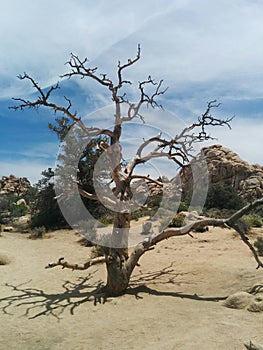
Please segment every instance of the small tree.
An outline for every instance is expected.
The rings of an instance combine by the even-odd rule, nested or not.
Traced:
[[[233,187],[226,185],[222,183],[215,183],[210,185],[207,195],[205,206],[206,209],[216,208],[221,209],[231,209],[236,210],[241,208],[245,204],[243,198],[238,196],[237,191]]]
[[[130,206],[133,194],[132,187],[133,183],[139,179],[163,189],[164,184],[148,176],[144,176],[137,173],[138,165],[146,163],[153,159],[166,158],[174,162],[180,167],[186,166],[193,157],[193,144],[211,139],[206,127],[217,126],[228,126],[232,118],[224,119],[217,118],[212,115],[212,110],[219,105],[214,101],[209,102],[205,111],[196,122],[180,131],[170,139],[163,137],[159,134],[143,141],[138,147],[135,156],[128,162],[123,163],[121,139],[124,124],[138,118],[142,120],[141,110],[143,105],[153,108],[163,108],[157,100],[167,90],[162,88],[163,81],[156,82],[150,75],[146,80],[138,82],[139,99],[136,103],[130,101],[122,91],[124,86],[132,84],[131,80],[125,80],[123,76],[125,70],[135,64],[141,57],[140,46],[134,59],[130,59],[124,64],[118,63],[117,70],[117,81],[112,80],[105,74],[98,74],[98,68],[89,68],[87,59],[82,60],[77,56],[72,54],[67,64],[71,70],[61,77],[66,78],[77,77],[93,80],[103,87],[109,92],[115,107],[113,118],[113,127],[109,129],[87,126],[77,114],[71,111],[71,101],[66,98],[67,106],[63,106],[50,101],[52,93],[60,87],[57,83],[45,92],[32,77],[27,74],[20,75],[18,79],[30,81],[38,93],[38,98],[32,101],[19,98],[15,98],[20,104],[12,108],[18,109],[46,107],[61,113],[71,121],[73,126],[82,133],[83,137],[106,137],[109,141],[98,144],[90,144],[90,147],[97,147],[101,150],[108,168],[113,186],[108,190],[114,194],[114,198],[105,196],[104,200],[109,201],[114,209],[114,221],[111,236],[111,247],[104,256],[89,260],[84,265],[70,264],[61,257],[56,263],[48,264],[49,269],[56,266],[74,269],[86,269],[95,264],[105,263],[107,268],[107,278],[106,291],[111,295],[116,295],[122,292],[127,288],[131,275],[141,256],[162,240],[175,236],[187,235],[191,230],[209,225],[234,227],[239,233],[242,239],[252,251],[260,267],[263,267],[254,248],[249,242],[236,223],[239,218],[253,208],[263,203],[263,200],[259,200],[242,209],[227,219],[215,219],[211,218],[197,221],[180,228],[167,228],[158,233],[154,233],[135,246],[129,253],[128,246],[131,213]],[[79,185],[79,195],[98,202],[98,196],[85,190]],[[71,181],[77,181],[73,177]],[[70,177],[66,180],[70,182]]]
[[[61,212],[55,197],[54,185],[52,181],[54,176],[54,172],[50,167],[48,169],[42,172],[42,179],[37,182],[36,188],[36,192],[32,202],[31,203],[31,226],[32,228],[44,226],[47,229],[55,229],[63,227],[69,227]]]

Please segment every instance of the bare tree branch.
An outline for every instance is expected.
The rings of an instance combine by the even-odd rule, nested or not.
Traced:
[[[27,100],[20,98],[13,98],[14,101],[22,102],[19,105],[10,107],[9,108],[16,110],[21,109],[19,110],[23,110],[26,108],[33,108],[38,109],[41,105],[47,107],[53,110],[55,113],[60,112],[68,117],[73,123],[71,126],[77,125],[84,131],[86,136],[93,137],[101,135],[105,135],[113,138],[113,132],[109,130],[95,127],[86,127],[80,118],[77,117],[77,112],[72,113],[70,110],[72,106],[71,100],[64,96],[65,100],[67,101],[68,105],[67,107],[61,106],[58,105],[49,101],[50,95],[51,97],[52,92],[60,88],[58,83],[55,85],[50,87],[46,94],[35,80],[26,73],[23,75],[19,75],[18,77],[21,81],[26,79],[31,82],[33,86],[39,93],[37,100],[33,101]]]
[[[226,228],[230,227],[236,230],[240,237],[243,242],[248,246],[252,253],[257,263],[257,268],[263,268],[263,263],[260,259],[257,252],[251,243],[246,235],[239,226],[237,222],[242,216],[248,213],[253,209],[263,204],[263,197],[246,206],[241,209],[228,218],[224,219],[207,218],[200,220],[195,221],[188,224],[182,227],[178,228],[168,228],[157,234],[154,234],[146,239],[135,247],[130,255],[129,260],[127,264],[131,270],[135,267],[138,261],[143,254],[150,249],[151,249],[158,243],[162,241],[171,237],[187,235],[192,231],[198,228],[209,226],[214,226]]]
[[[156,136],[144,141],[137,150],[136,154],[126,166],[126,173],[131,176],[133,171],[138,164],[144,163],[154,158],[158,158],[165,157],[173,161],[182,168],[194,157],[193,152],[193,145],[198,142],[201,142],[206,140],[213,139],[207,132],[207,127],[212,126],[222,126],[227,125],[230,129],[230,122],[232,121],[233,117],[225,119],[220,119],[215,117],[211,114],[211,110],[221,105],[214,100],[209,102],[206,110],[198,120],[198,121],[185,128],[177,135],[173,138],[169,140],[161,137],[161,133]],[[153,150],[146,155],[143,155],[143,151],[150,145],[156,145]],[[159,89],[160,84],[158,86]]]
[[[78,189],[81,196],[91,200],[98,201],[102,200],[102,201],[106,203],[113,209],[116,207],[117,203],[111,199],[107,197],[103,196],[100,198],[95,195],[91,194],[84,190],[80,188]]]
[[[150,106],[153,108],[159,108],[163,109],[162,105],[160,104],[156,101],[156,97],[162,95],[167,91],[168,87],[162,90],[161,89],[163,82],[163,80],[156,82],[149,76],[147,80],[141,82],[140,81],[138,86],[140,93],[140,98],[138,103],[132,103],[127,99],[125,99],[125,93],[123,96],[119,96],[119,99],[120,103],[124,103],[124,102],[129,105],[127,116],[121,118],[121,122],[125,122],[133,120],[133,119],[138,117],[139,118],[144,122],[144,118],[143,117],[139,112],[143,104],[147,104],[145,105]],[[150,95],[146,93],[145,88],[148,86],[155,87],[155,91]]]
[[[95,80],[102,85],[106,86],[111,89],[113,88],[113,82],[109,79],[108,79],[106,74],[97,74],[98,67],[91,68],[86,66],[87,62],[88,64],[88,59],[81,60],[78,56],[71,53],[70,59],[66,64],[71,68],[71,72],[60,76],[62,78],[70,78],[73,76],[80,76],[82,79],[86,77],[89,77]]]
[[[163,80],[158,81],[160,82],[155,82],[150,75],[147,80],[141,82],[140,81],[138,86],[140,91],[141,95],[140,103],[147,103],[147,105],[149,105],[154,108],[159,107],[159,108],[163,108],[162,105],[158,104],[156,100],[154,99],[158,96],[162,95],[167,91],[168,87],[163,90],[161,90],[162,84],[163,84]],[[145,88],[147,85],[156,86],[156,88],[154,92],[151,96],[149,95],[145,92]]]
[[[141,179],[146,181],[147,182],[153,183],[157,185],[158,186],[163,187],[163,183],[159,181],[153,179],[147,176],[137,175],[133,175],[129,178],[131,178],[131,180],[136,179]]]
[[[85,270],[94,265],[108,262],[109,258],[103,257],[98,257],[91,259],[86,262],[83,264],[75,264],[69,263],[62,258],[58,259],[58,261],[54,263],[50,263],[45,267],[46,269],[55,267],[60,266],[63,268],[61,269],[68,268],[74,270]]]
[[[114,88],[116,89],[120,89],[123,85],[125,83],[131,84],[131,82],[126,80],[123,80],[122,75],[122,71],[135,63],[140,59],[141,55],[141,51],[140,44],[138,44],[137,55],[134,59],[128,59],[128,62],[122,66],[119,60],[118,67],[118,73],[117,71],[118,79],[118,85]]]

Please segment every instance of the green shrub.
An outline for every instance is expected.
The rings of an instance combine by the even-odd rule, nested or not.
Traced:
[[[254,245],[257,250],[257,251],[260,256],[263,256],[263,237],[258,237],[256,241],[255,240]]]
[[[13,197],[11,201],[10,196],[6,195],[0,197],[0,212],[9,211],[10,207],[10,202],[12,201],[13,203]]]
[[[26,215],[28,211],[28,208],[23,204],[20,205],[12,204],[10,210],[11,208],[10,212],[10,216],[13,217],[20,217]]]
[[[185,215],[178,213],[180,214],[178,214],[172,218],[171,223],[170,221],[169,227],[182,227],[184,224],[185,219]]]
[[[226,185],[222,183],[215,183],[210,185],[207,195],[205,206],[206,209],[214,208],[223,209],[234,209],[236,210],[241,208],[244,206],[244,202],[242,198],[238,196],[237,192],[233,187]]]
[[[37,192],[35,200],[31,208],[31,228],[44,226],[48,229],[68,228],[69,226],[61,212],[56,199],[55,198],[56,194],[55,193],[53,184],[48,184],[42,189]],[[74,210],[74,208],[71,209]]]
[[[213,208],[205,210],[204,211],[204,215],[208,217],[217,218],[227,218],[234,214],[236,210],[230,209],[224,209]]]
[[[0,214],[6,213],[9,218],[14,218],[22,216],[26,214],[27,214],[28,210],[27,206],[23,204],[19,205],[16,204],[17,201],[23,197],[16,196],[13,194],[7,194],[0,197]]]
[[[178,213],[182,211],[188,211],[189,205],[188,204],[184,202],[180,202],[178,210]]]
[[[103,225],[106,226],[113,224],[114,219],[113,216],[105,215],[101,217],[97,220]]]
[[[256,214],[248,214],[243,216],[242,221],[246,222],[250,227],[262,227],[263,223],[262,217]]]

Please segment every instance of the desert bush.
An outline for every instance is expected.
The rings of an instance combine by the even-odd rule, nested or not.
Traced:
[[[210,185],[207,195],[205,206],[206,209],[214,208],[223,209],[232,209],[236,210],[242,208],[245,204],[243,199],[242,198],[238,196],[237,192],[233,187],[226,185],[222,183],[215,183]]]
[[[38,192],[33,206],[32,207],[32,211],[31,226],[32,228],[37,227],[44,226],[48,229],[66,228],[68,226],[61,212],[56,199],[55,198],[56,194],[55,193],[53,184],[49,184]]]
[[[262,227],[263,223],[263,221],[262,217],[256,214],[248,214],[243,216],[242,220],[247,223],[250,227]]]
[[[107,226],[113,224],[113,216],[107,215],[103,215],[103,216],[98,219],[98,220],[102,225]]]
[[[258,237],[256,241],[255,240],[254,245],[257,250],[257,251],[260,256],[263,256],[263,237]]]
[[[231,209],[225,209],[211,208],[209,209],[205,209],[203,213],[205,216],[210,217],[218,218],[222,219],[223,218],[227,218],[234,214],[235,210]]]
[[[2,196],[0,198],[0,210],[1,212],[8,211],[9,211],[10,207],[10,202],[13,202],[10,199],[10,197],[6,195]]]
[[[182,211],[188,211],[189,205],[185,202],[180,202],[178,209],[178,213]]]
[[[26,206],[23,204],[20,205],[12,204],[10,210],[10,215],[11,219],[13,217],[19,217],[23,216],[27,214],[28,210],[27,206]]]
[[[46,228],[43,226],[39,226],[41,227],[36,227],[31,230],[31,232],[29,236],[30,239],[40,239],[44,238],[44,236],[46,233]]]
[[[141,212],[137,210],[131,213],[131,220],[133,220],[138,221],[141,216]]]
[[[7,194],[0,197],[0,213],[5,213],[7,214],[9,218],[13,218],[18,217],[25,215],[28,211],[28,207],[22,204],[17,206],[16,202],[23,197],[16,196],[13,194]]]
[[[169,227],[182,227],[184,224],[185,216],[186,215],[178,213],[180,214],[178,214],[172,218],[171,223],[170,221]]]

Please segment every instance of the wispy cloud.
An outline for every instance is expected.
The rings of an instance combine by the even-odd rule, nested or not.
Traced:
[[[50,120],[50,114],[40,111],[37,118],[32,117],[32,111],[24,112],[23,119],[30,119],[32,123],[26,127],[22,118],[6,112],[6,99],[15,96],[27,96],[33,91],[29,84],[24,84],[15,78],[18,73],[29,72],[43,87],[55,82],[66,69],[63,65],[71,52],[90,59],[91,66],[98,66],[101,73],[108,73],[112,79],[116,79],[116,67],[119,59],[123,62],[136,54],[137,43],[142,46],[142,59],[125,73],[126,78],[136,82],[145,78],[150,74],[157,79],[163,79],[170,88],[162,101],[168,112],[157,112],[145,111],[146,122],[153,126],[151,130],[144,128],[142,134],[136,126],[136,140],[146,137],[144,131],[164,129],[172,135],[204,111],[207,101],[216,98],[224,105],[216,112],[221,116],[237,115],[231,132],[220,129],[214,132],[219,141],[240,153],[244,158],[253,162],[261,162],[260,136],[263,126],[262,122],[263,100],[263,48],[262,44],[263,32],[262,22],[263,14],[263,1],[241,0],[226,1],[206,0],[173,0],[165,3],[158,0],[146,1],[137,0],[126,2],[118,0],[94,2],[90,0],[84,1],[64,0],[63,4],[57,1],[33,2],[29,0],[10,0],[2,4],[0,16],[0,102],[1,122],[6,124],[3,128],[0,143],[2,150],[1,157],[4,161],[6,172],[8,164],[12,170],[16,165],[8,161],[4,152],[11,152],[16,147],[20,157],[19,173],[22,169],[32,175],[31,165],[36,164],[36,168],[50,166],[47,162],[49,155],[55,151],[50,143],[50,149],[42,147],[44,137],[52,143],[46,134],[41,137],[40,129],[36,125],[41,122],[41,128],[46,127],[46,118]],[[110,103],[110,97],[93,82],[77,81],[77,84],[63,82],[73,101],[78,100],[74,106],[91,125],[112,125],[113,109],[102,108],[98,114],[97,109],[106,106]],[[126,142],[128,147],[132,142],[132,133],[128,131]],[[29,142],[18,133],[28,135]],[[32,159],[32,164],[28,167],[26,159]],[[39,141],[32,136],[39,135]],[[92,109],[97,112],[90,115]],[[127,155],[132,154],[128,148]]]
[[[12,174],[18,177],[25,177],[25,176],[30,180],[31,184],[35,183],[41,178],[41,174],[43,170],[47,169],[48,167],[52,167],[52,164],[49,162],[44,162],[36,161],[32,158],[30,162],[27,160],[16,160],[13,159],[5,161],[0,161],[0,177],[5,176]]]

